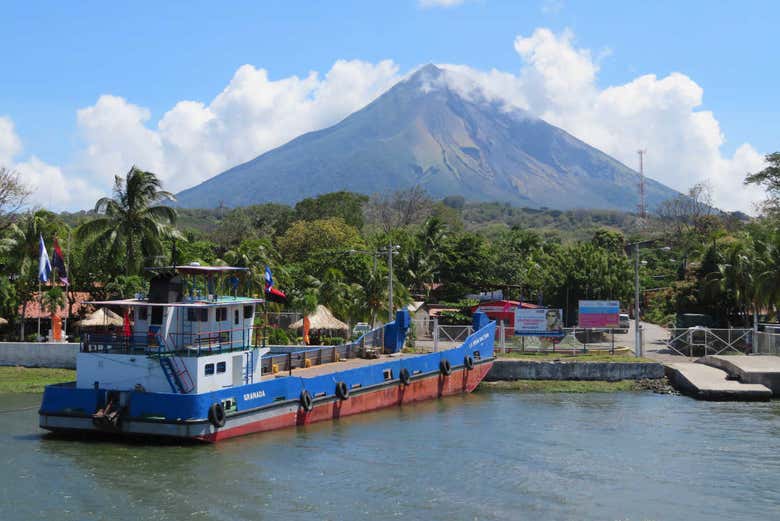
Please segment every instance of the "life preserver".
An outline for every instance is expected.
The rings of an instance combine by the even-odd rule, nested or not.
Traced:
[[[446,376],[447,376],[451,374],[452,369],[449,360],[445,359],[442,359],[439,365],[440,373]]]
[[[312,410],[313,406],[313,402],[311,394],[307,390],[303,390],[300,395],[300,403],[304,411],[308,412]]]
[[[340,400],[348,400],[350,392],[348,385],[343,381],[339,381],[336,385],[335,393]]]
[[[472,370],[474,366],[474,361],[472,357],[473,356],[467,355],[464,359],[464,366],[465,366],[467,370]]]
[[[224,408],[221,402],[214,402],[210,407],[208,413],[208,419],[214,426],[219,428],[224,426],[226,422],[226,416]]]
[[[404,385],[409,385],[411,378],[410,371],[406,368],[402,368],[399,373],[399,378],[400,382]]]

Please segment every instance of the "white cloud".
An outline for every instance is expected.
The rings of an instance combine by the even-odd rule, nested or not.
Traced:
[[[247,64],[239,68],[222,92],[209,101],[181,100],[155,121],[148,109],[115,95],[103,95],[91,106],[77,111],[77,123],[84,145],[73,164],[58,169],[33,156],[14,164],[23,147],[9,118],[0,116],[0,163],[11,164],[37,185],[36,203],[71,208],[90,208],[98,196],[110,194],[114,175],[126,173],[133,164],[159,174],[167,190],[180,191],[305,133],[331,125],[373,100],[400,79],[398,66],[390,60],[374,63],[338,60],[323,76],[315,72],[273,80],[267,71]],[[444,65],[448,85],[468,97],[504,104],[509,109],[521,109],[546,120],[635,168],[638,148],[647,149],[646,168],[647,175],[683,192],[697,182],[708,181],[714,189],[715,202],[724,209],[752,210],[753,203],[764,196],[756,187],[743,187],[744,174],[762,169],[763,157],[749,144],[742,144],[730,158],[721,151],[726,140],[715,115],[701,109],[704,89],[683,73],[640,76],[626,83],[602,88],[598,86],[599,62],[606,54],[576,47],[572,31],[556,33],[543,28],[515,39],[514,47],[522,62],[517,71],[480,71],[465,65]],[[424,88],[437,88],[433,80]]]
[[[13,121],[8,117],[4,116],[0,116],[0,166],[10,168],[13,159],[22,149],[21,141],[15,131]]]
[[[102,95],[95,105],[78,111],[78,125],[86,146],[79,161],[83,169],[90,172],[107,192],[115,174],[123,174],[133,165],[157,173],[163,181],[165,188],[174,192],[194,185],[226,169],[253,158],[306,132],[332,125],[368,103],[399,80],[398,66],[389,60],[373,64],[365,62],[338,60],[323,77],[313,72],[304,77],[293,76],[276,80],[270,79],[267,71],[248,65],[241,66],[223,91],[207,104],[195,101],[181,101],[163,115],[155,127],[149,127],[150,112],[117,96]]]
[[[435,7],[444,7],[444,8],[456,6],[462,4],[466,0],[419,0],[418,2],[420,6],[424,8]]]
[[[32,191],[28,203],[34,206],[43,206],[55,210],[72,207],[78,207],[88,200],[94,201],[103,194],[90,186],[85,179],[72,176],[68,181],[59,167],[47,164],[36,156],[30,156],[26,161],[18,162],[18,156],[23,150],[22,141],[16,133],[13,122],[9,117],[0,117],[0,166],[14,170],[20,174],[20,178]]]
[[[55,210],[74,208],[88,208],[94,205],[95,201],[105,194],[98,190],[86,179],[71,175],[66,177],[61,168],[46,163],[35,156],[31,156],[28,160],[14,165],[14,169],[20,173],[23,180],[33,191],[29,202],[36,206],[42,206],[48,209]]]
[[[654,75],[640,76],[625,84],[599,89],[597,82],[599,57],[594,58],[589,50],[575,47],[573,33],[569,31],[556,34],[547,29],[538,29],[529,36],[517,36],[514,47],[524,63],[517,74],[496,71],[484,72],[465,66],[445,65],[448,84],[467,96],[481,95],[525,110],[567,131],[633,168],[637,167],[637,149],[647,149],[645,169],[648,176],[683,192],[696,183],[705,181],[713,185],[715,202],[723,209],[750,211],[762,195],[759,189],[742,186],[745,174],[762,168],[764,158],[749,144],[742,144],[730,158],[720,151],[726,140],[713,113],[701,110],[704,89],[687,76],[678,72],[659,78]]]

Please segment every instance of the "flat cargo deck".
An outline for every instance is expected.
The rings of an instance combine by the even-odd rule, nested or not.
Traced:
[[[421,356],[423,354],[417,353],[401,353],[392,355],[381,355],[377,358],[372,359],[356,358],[351,358],[342,360],[335,362],[329,362],[305,368],[294,368],[291,373],[287,371],[281,371],[273,376],[278,377],[282,377],[290,375],[301,377],[312,377],[330,373],[368,366],[382,363],[394,360],[405,359]]]

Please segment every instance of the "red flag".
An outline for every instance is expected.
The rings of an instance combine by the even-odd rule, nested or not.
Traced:
[[[131,335],[131,327],[129,313],[129,309],[126,308],[124,311],[123,322],[123,336],[128,337],[132,336]]]

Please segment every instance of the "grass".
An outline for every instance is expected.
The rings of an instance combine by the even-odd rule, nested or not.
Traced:
[[[553,360],[565,362],[603,362],[626,363],[652,363],[656,361],[646,358],[638,358],[632,355],[622,354],[611,355],[603,352],[591,353],[580,353],[574,354],[561,352],[555,353],[527,353],[509,352],[511,353],[501,354],[497,353],[496,356],[501,359],[505,358],[507,359],[531,361],[553,361]]]
[[[74,381],[76,377],[76,370],[62,369],[40,368],[10,367],[0,367],[0,393],[38,393],[42,392],[45,386],[49,384]]]
[[[491,391],[514,391],[530,393],[604,393],[633,391],[640,390],[636,381],[624,380],[613,382],[604,381],[544,380],[518,380],[514,381],[482,382],[478,390]]]

